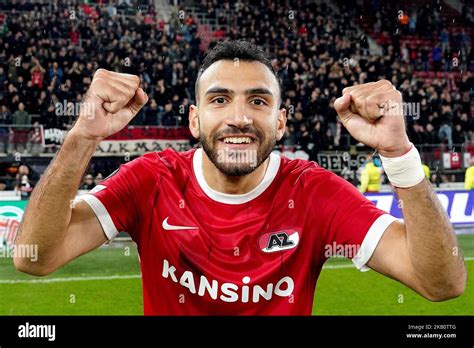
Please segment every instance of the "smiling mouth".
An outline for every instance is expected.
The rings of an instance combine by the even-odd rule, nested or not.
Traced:
[[[227,145],[242,146],[248,145],[253,143],[256,142],[256,138],[252,136],[246,135],[243,135],[239,136],[226,136],[219,138],[219,141]]]

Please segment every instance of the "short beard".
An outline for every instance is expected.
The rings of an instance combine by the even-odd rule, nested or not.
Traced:
[[[268,138],[266,140],[262,133],[255,130],[251,132],[243,131],[233,131],[232,133],[226,132],[222,134],[224,132],[218,132],[212,136],[208,136],[201,131],[200,142],[204,151],[210,160],[221,173],[227,176],[235,177],[248,175],[258,168],[270,155],[276,143],[276,131]],[[219,141],[218,139],[224,135],[234,134],[233,135],[243,134],[246,133],[254,134],[259,142],[260,145],[257,150],[255,162],[239,163],[230,163],[222,160],[220,155],[218,152],[223,150],[217,150],[216,145]],[[244,151],[237,150],[234,152],[229,151],[229,153],[233,153],[238,157],[242,157],[239,153]],[[248,160],[248,156],[243,156]]]

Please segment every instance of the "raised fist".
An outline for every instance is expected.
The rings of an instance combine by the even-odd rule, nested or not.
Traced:
[[[406,133],[401,93],[387,80],[381,80],[377,82],[367,83],[346,88],[343,91],[343,95],[335,101],[334,107],[338,114],[342,123],[353,137],[360,142],[377,150],[382,156],[389,157],[397,157],[402,155],[408,151],[411,147],[409,139]]]
[[[140,80],[138,76],[134,75],[113,72],[102,69],[98,69],[95,73],[89,89],[81,106],[80,115],[72,130],[71,130],[87,139],[100,141],[124,128],[147,102],[149,98],[140,86]]]

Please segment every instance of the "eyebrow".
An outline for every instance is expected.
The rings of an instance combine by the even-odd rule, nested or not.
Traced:
[[[227,88],[219,87],[214,87],[209,89],[208,89],[205,94],[205,95],[214,94],[235,94],[235,91]],[[248,95],[252,95],[256,94],[261,95],[266,95],[273,96],[273,94],[269,89],[265,88],[253,88],[245,90],[245,94]]]

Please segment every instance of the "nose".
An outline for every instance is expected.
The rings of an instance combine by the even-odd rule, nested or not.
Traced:
[[[227,123],[229,126],[233,126],[240,129],[248,126],[253,124],[253,121],[246,106],[245,101],[243,101],[236,99],[234,103],[234,107],[232,111],[232,115],[228,118]]]

